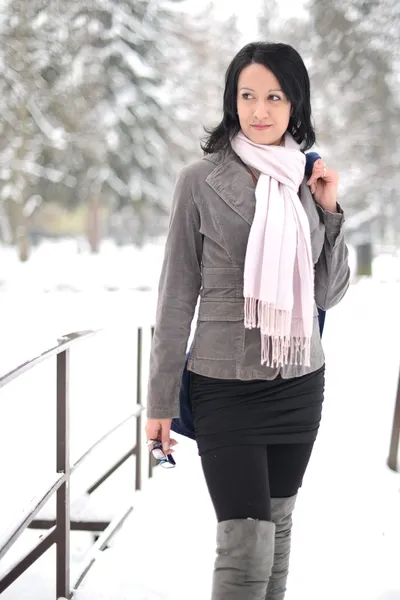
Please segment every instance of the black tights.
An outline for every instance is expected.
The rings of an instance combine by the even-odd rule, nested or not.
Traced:
[[[208,488],[216,513],[218,522],[233,519],[251,518],[261,520],[271,520],[271,498],[289,497],[295,495],[300,487],[312,452],[313,442],[294,444],[280,444],[264,446],[258,445],[246,445],[222,447],[204,453],[201,457],[203,470]]]

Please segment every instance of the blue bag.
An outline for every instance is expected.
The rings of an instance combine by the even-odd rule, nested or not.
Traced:
[[[186,359],[180,386],[179,398],[180,408],[180,416],[172,419],[171,430],[195,441],[195,434],[193,422],[190,392],[190,373],[187,369],[187,366],[190,354],[188,352]],[[306,160],[305,173],[307,177],[310,177],[312,172],[312,168],[315,161],[320,158],[319,154],[315,152],[306,153]],[[318,309],[318,317],[321,338],[325,320],[325,311]]]

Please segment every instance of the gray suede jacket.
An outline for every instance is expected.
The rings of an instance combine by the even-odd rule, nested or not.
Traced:
[[[210,155],[184,168],[176,183],[160,283],[154,335],[152,344],[148,390],[147,413],[149,418],[172,418],[179,415],[179,391],[191,325],[200,294],[198,318],[187,369],[209,377],[232,379],[273,379],[280,373],[283,378],[296,377],[316,370],[324,364],[324,354],[319,333],[317,306],[326,310],[336,305],[344,296],[349,286],[348,252],[345,244],[343,230],[344,216],[339,206],[339,213],[328,213],[316,204],[304,179],[300,189],[300,197],[310,222],[312,251],[315,268],[315,286],[314,327],[311,344],[311,367],[289,365],[275,369],[260,364],[260,335],[258,329],[249,330],[244,327],[243,275],[247,242],[255,210],[255,187],[251,176],[244,165],[233,151]]]

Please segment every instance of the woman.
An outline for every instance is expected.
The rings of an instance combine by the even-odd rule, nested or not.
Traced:
[[[290,546],[291,516],[319,428],[324,392],[324,357],[319,332],[317,307],[326,310],[340,302],[349,286],[348,255],[343,236],[343,211],[337,203],[338,175],[319,160],[315,162],[310,180],[304,178],[305,152],[316,142],[311,120],[310,85],[305,65],[296,50],[285,44],[252,43],[244,47],[233,60],[227,71],[222,120],[203,145],[204,158],[183,169],[176,186],[160,284],[149,381],[147,439],[161,440],[166,453],[176,442],[170,439],[171,419],[179,414],[179,388],[193,315],[200,294],[198,321],[188,364],[196,439],[206,481],[217,516],[217,552],[213,580],[212,600],[282,600],[285,595]]]

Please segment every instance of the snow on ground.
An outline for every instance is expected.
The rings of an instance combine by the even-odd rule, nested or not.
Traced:
[[[324,341],[327,357],[327,388],[322,427],[296,508],[290,587],[286,600],[400,600],[400,574],[398,563],[400,536],[400,475],[389,471],[386,462],[399,364],[398,346],[400,291],[399,262],[390,257],[380,257],[374,262],[375,277],[353,285],[343,303],[328,313]],[[100,434],[127,413],[135,396],[135,339],[137,323],[151,323],[162,249],[158,245],[138,252],[105,248],[99,256],[78,255],[70,245],[55,245],[25,265],[16,266],[9,252],[1,264],[0,279],[2,283],[0,323],[0,375],[55,342],[57,337],[73,330],[106,326],[108,331],[74,349],[71,358],[71,398],[72,456],[74,461]],[[215,520],[203,479],[194,443],[180,439],[175,471],[159,471],[140,494],[133,494],[132,463],[115,480],[116,488],[106,488],[97,498],[93,509],[101,515],[117,510],[122,499],[133,498],[135,510],[128,525],[104,554],[79,593],[78,600],[204,600],[208,599],[214,553]],[[5,491],[0,498],[0,536],[39,489],[54,476],[54,364],[43,365],[0,393],[0,473]],[[5,600],[54,600],[54,551],[50,551],[1,597]],[[73,497],[78,496],[103,461],[135,437],[133,429],[127,428],[84,468],[73,484]],[[73,534],[71,558],[74,570],[92,542],[88,534]],[[38,537],[37,533],[29,531],[2,562],[0,572]],[[96,575],[102,583],[102,592],[92,590],[92,582]],[[110,293],[111,281],[117,290]]]
[[[112,241],[103,241],[99,254],[92,254],[84,247],[79,245],[75,239],[52,242],[46,241],[33,249],[30,259],[25,263],[19,262],[14,248],[0,246],[1,263],[0,274],[0,290],[12,293],[29,291],[30,293],[59,291],[84,292],[118,291],[152,289],[158,276],[163,249],[163,239],[156,243],[146,245],[141,249],[131,246],[117,247]]]
[[[162,243],[149,245],[140,250],[131,247],[117,248],[111,243],[104,243],[98,256],[80,251],[76,241],[45,242],[33,251],[32,256],[27,263],[19,263],[14,249],[0,247],[0,300],[2,309],[0,315],[1,337],[3,342],[0,346],[0,375],[47,348],[57,343],[57,338],[72,331],[102,327],[122,329],[131,324],[147,324],[152,321],[155,303],[154,291],[157,285],[163,249]]]

